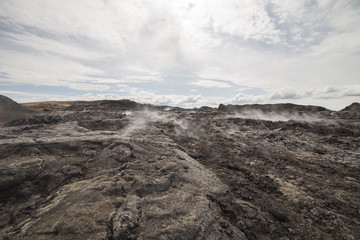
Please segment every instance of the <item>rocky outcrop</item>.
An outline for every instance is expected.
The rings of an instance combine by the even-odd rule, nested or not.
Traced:
[[[355,102],[350,105],[346,107],[342,110],[340,111],[349,111],[360,112],[360,103]]]
[[[6,96],[0,95],[0,124],[16,119],[22,118],[29,115],[32,111],[22,106]]]
[[[334,114],[317,114],[318,120],[311,119],[276,121],[243,118],[236,114],[206,107],[198,110],[157,107],[150,108],[133,102],[122,101],[118,102],[97,102],[65,109],[41,113],[34,117],[12,121],[0,128],[0,238],[6,239],[248,239],[360,239],[359,225],[360,191],[359,176],[360,160],[360,132],[355,128],[359,120],[352,118],[343,119]]]

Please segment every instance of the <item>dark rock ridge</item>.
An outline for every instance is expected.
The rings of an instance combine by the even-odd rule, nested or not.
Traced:
[[[40,112],[35,116],[9,122],[0,128],[0,239],[241,239],[360,239],[360,148],[359,115],[347,110],[335,112],[322,108],[292,105],[268,105],[259,107],[221,106],[217,109],[205,107],[195,110],[145,105],[126,100],[114,101],[78,102],[73,104],[55,105],[56,110]]]
[[[8,121],[20,118],[22,118],[29,115],[29,114],[33,112],[27,108],[22,106],[16,102],[6,96],[0,95],[0,124],[1,124]]]
[[[353,111],[360,112],[360,103],[355,102],[350,105],[344,108],[342,111]]]

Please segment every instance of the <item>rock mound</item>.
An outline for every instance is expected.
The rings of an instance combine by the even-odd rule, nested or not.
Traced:
[[[350,105],[346,107],[342,110],[340,111],[349,111],[356,112],[360,112],[360,103],[356,102],[355,102]]]
[[[11,120],[21,118],[30,114],[32,111],[27,108],[22,106],[16,102],[6,96],[0,95],[0,124]]]

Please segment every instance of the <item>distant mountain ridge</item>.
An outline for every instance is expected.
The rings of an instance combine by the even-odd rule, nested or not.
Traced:
[[[321,106],[317,106],[307,105],[309,106],[286,103],[281,103],[279,104],[257,104],[235,105],[226,105],[220,104],[218,108],[218,110],[225,111],[244,111],[255,110],[259,110],[263,112],[285,112],[283,111],[290,112],[312,112],[327,111],[331,111]]]

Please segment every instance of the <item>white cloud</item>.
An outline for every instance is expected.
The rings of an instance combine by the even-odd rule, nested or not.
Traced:
[[[258,95],[254,95],[242,93],[237,94],[230,102],[231,103],[241,104],[258,103],[268,103],[291,102],[301,104],[321,105],[328,106],[327,101],[331,99],[332,105],[330,108],[339,110],[352,102],[354,102],[359,99],[360,95],[360,85],[350,85],[352,86],[340,87],[341,88],[333,87],[327,87],[320,89],[313,89],[305,91],[300,90],[296,90],[289,88],[277,90],[271,90],[263,94]],[[343,101],[333,101],[337,99],[343,99]]]
[[[35,97],[45,97],[45,99],[51,97],[57,97],[61,98],[62,97],[61,95],[57,95],[51,94],[52,95],[46,94],[33,93],[18,91],[14,91],[0,90],[0,93],[3,94],[12,94],[24,96]]]
[[[79,0],[72,1],[54,2],[36,0],[31,2],[27,1],[25,2],[18,0],[14,1],[6,1],[2,3],[2,10],[0,13],[3,18],[9,18],[11,24],[19,24],[26,27],[33,28],[55,35],[65,36],[84,37],[99,40],[120,48],[124,48],[125,44],[120,31],[116,31],[119,17],[115,16],[123,16],[124,12],[116,12],[122,9],[107,7],[103,1],[93,1],[85,3]]]
[[[193,82],[189,83],[189,85],[193,85],[198,86],[205,88],[231,88],[232,86],[232,85],[225,82],[219,81],[210,80],[206,79],[200,79]]]
[[[85,49],[78,44],[68,40],[67,41],[63,40],[64,41],[44,37],[40,37],[30,33],[24,32],[21,34],[17,33],[17,34],[6,32],[5,31],[5,35],[8,40],[21,46],[29,46],[35,50],[43,52],[52,53],[65,57],[85,59],[100,59],[108,56],[107,55],[96,52],[90,49]]]
[[[71,88],[81,90],[82,87],[86,90],[105,90],[109,88],[106,85],[92,84],[100,81],[91,75],[101,75],[102,71],[97,69],[91,68],[72,61],[66,60],[62,58],[48,55],[26,54],[23,54],[16,52],[4,50],[0,50],[1,57],[0,60],[0,71],[8,73],[9,78],[0,79],[1,82],[8,82],[22,84],[52,86],[65,86]]]
[[[272,21],[265,9],[265,4],[258,1],[207,1],[204,0],[200,1],[183,1],[175,2],[175,12],[182,22],[183,26],[188,30],[185,34],[186,40],[193,42],[197,45],[213,47],[222,43],[224,39],[238,37],[245,40],[250,39],[268,41],[275,43],[280,42],[280,32]],[[192,8],[187,7],[191,4]]]
[[[128,82],[145,82],[147,81],[162,82],[163,78],[162,74],[159,71],[152,69],[144,67],[142,64],[126,64],[128,65],[123,65],[119,66],[120,72],[124,79]]]
[[[82,98],[94,100],[107,99],[117,100],[118,99],[129,99],[141,103],[148,103],[156,105],[163,105],[176,106],[187,107],[191,108],[206,105],[207,101],[200,95],[189,95],[191,96],[177,94],[163,95],[155,94],[151,92],[143,91],[133,91],[136,89],[132,89],[132,91],[127,94],[121,94],[121,92],[118,94],[88,94]]]
[[[60,86],[91,91],[102,91],[103,96],[117,96],[118,90],[112,86],[120,83],[128,86],[137,83],[136,88],[127,87],[131,97],[135,97],[135,93],[142,93],[140,101],[165,102],[190,105],[191,101],[177,91],[191,93],[193,86],[199,86],[197,94],[202,97],[192,104],[211,104],[215,101],[231,101],[233,96],[224,95],[222,99],[210,97],[212,88],[221,88],[224,92],[234,86],[251,89],[261,89],[267,93],[263,96],[237,95],[238,101],[280,101],[290,99],[333,104],[331,98],[342,103],[355,96],[358,92],[348,87],[357,85],[360,74],[358,66],[360,59],[360,6],[356,0],[343,1],[329,0],[258,0],[230,1],[210,0],[166,0],[150,1],[114,0],[100,1],[65,0],[60,2],[35,0],[31,1],[5,0],[0,3],[0,83],[27,84],[42,86]],[[324,93],[317,89],[324,89],[330,85],[337,91]],[[165,89],[175,89],[174,95],[168,95]],[[292,92],[281,88],[297,90]],[[162,89],[154,89],[160,85]],[[155,92],[161,97],[156,97]]]

